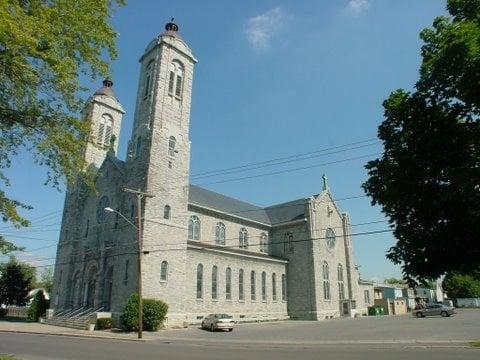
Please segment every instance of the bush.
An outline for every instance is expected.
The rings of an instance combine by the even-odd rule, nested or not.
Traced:
[[[166,316],[168,309],[168,305],[161,300],[149,299],[143,299],[143,330],[150,331],[157,331]],[[138,331],[138,294],[135,293],[131,295],[126,304],[121,318],[122,328],[128,331]]]
[[[28,321],[33,322],[37,322],[39,318],[40,317],[44,315],[49,306],[49,301],[45,299],[44,292],[40,289],[35,295],[35,296],[32,302],[28,311],[27,318]]]
[[[97,322],[96,327],[98,330],[111,329],[112,327],[112,319],[110,318],[99,318],[101,319],[97,319]]]
[[[7,309],[5,308],[0,307],[0,318],[1,318],[5,317],[7,313]]]

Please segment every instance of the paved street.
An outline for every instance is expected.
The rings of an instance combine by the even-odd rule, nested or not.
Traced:
[[[215,344],[192,344],[184,343],[178,344],[158,341],[142,343],[138,342],[50,336],[21,334],[0,334],[0,353],[16,354],[20,360],[53,360],[62,359],[67,360],[94,359],[140,359],[145,360],[156,359],[200,359],[229,359],[233,360],[248,359],[273,359],[277,360],[306,359],[319,359],[326,360],[333,359],[372,360],[389,358],[391,360],[409,360],[417,358],[433,358],[437,360],[463,360],[478,359],[480,355],[480,350],[476,349],[444,347],[437,347],[429,348],[422,346],[374,346],[370,345],[356,346],[280,346],[257,345],[252,346],[224,344],[220,341]]]
[[[410,316],[365,318],[357,319],[341,319],[319,322],[292,321],[255,324],[242,324],[236,327],[233,333],[221,332],[213,333],[196,328],[161,331],[157,333],[145,333],[146,342],[122,341],[114,339],[77,338],[71,336],[88,334],[85,332],[72,330],[64,333],[70,336],[54,336],[0,332],[0,354],[16,354],[21,360],[62,359],[189,359],[271,359],[319,359],[384,359],[387,353],[390,360],[410,359],[420,357],[441,359],[480,359],[480,349],[468,348],[468,340],[480,339],[480,310],[459,310],[458,314],[449,318],[436,317],[417,319]],[[37,324],[20,324],[0,322],[0,330],[61,332],[65,329]],[[112,333],[96,331],[95,335],[118,336]],[[125,338],[135,339],[135,333],[119,335]]]

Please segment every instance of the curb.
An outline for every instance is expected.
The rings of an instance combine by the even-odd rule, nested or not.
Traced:
[[[127,338],[123,337],[118,337],[103,335],[96,335],[80,334],[66,333],[46,332],[32,331],[10,330],[0,330],[0,333],[12,333],[25,334],[40,335],[53,336],[74,337],[96,339],[116,340],[136,342],[146,342],[150,340],[150,339]]]

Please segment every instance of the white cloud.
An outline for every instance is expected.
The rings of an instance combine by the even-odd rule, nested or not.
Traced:
[[[348,12],[357,15],[363,12],[369,8],[370,4],[368,0],[349,0],[347,5],[346,7]]]
[[[248,19],[246,26],[246,34],[249,41],[254,48],[259,50],[267,48],[272,38],[281,28],[285,19],[285,11],[280,7],[276,7],[260,15]]]

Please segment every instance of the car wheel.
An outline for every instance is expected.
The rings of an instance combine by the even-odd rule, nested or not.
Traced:
[[[215,330],[213,323],[210,327],[211,332],[214,332]]]
[[[420,312],[417,312],[416,315],[417,318],[422,318],[423,316],[424,315]]]
[[[445,311],[443,311],[439,314],[443,317],[448,317],[448,313]]]

